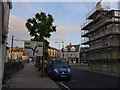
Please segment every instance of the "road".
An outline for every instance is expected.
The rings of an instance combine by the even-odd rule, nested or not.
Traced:
[[[80,69],[79,66],[71,66],[72,72],[72,77],[70,81],[60,80],[55,80],[55,81],[57,84],[61,89],[65,89],[69,90],[77,88],[119,88],[120,84],[120,80],[119,82],[120,78],[119,80],[118,77],[116,77],[108,75],[99,74],[94,72],[86,71]]]

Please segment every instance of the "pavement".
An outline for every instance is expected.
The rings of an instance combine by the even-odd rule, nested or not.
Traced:
[[[70,65],[74,66],[78,66],[76,67],[79,68],[83,70],[90,71],[88,72],[93,72],[101,74],[114,76],[119,77],[120,77],[120,74],[111,72],[99,71],[95,70],[91,70],[88,65],[89,64],[82,63],[84,64],[78,63],[70,63]]]
[[[41,72],[37,70],[33,64],[34,63],[28,63],[30,64],[25,64],[24,68],[12,76],[8,83],[9,83],[11,89],[12,88],[54,88],[59,89],[58,85],[52,80],[48,77],[47,76],[43,77],[41,77]]]

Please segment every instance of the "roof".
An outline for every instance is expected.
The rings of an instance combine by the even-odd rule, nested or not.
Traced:
[[[65,47],[69,50],[66,51],[71,52],[78,52],[79,50],[79,46],[81,45],[68,45]],[[71,47],[75,47],[76,50],[75,51],[71,51],[71,49],[70,51]]]
[[[49,49],[53,49],[59,51],[59,50],[53,47],[49,46],[48,50]]]

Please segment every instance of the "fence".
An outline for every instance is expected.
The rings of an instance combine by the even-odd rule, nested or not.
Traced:
[[[4,84],[8,81],[13,74],[23,68],[23,63],[21,62],[8,62],[4,64],[4,70],[3,83]]]

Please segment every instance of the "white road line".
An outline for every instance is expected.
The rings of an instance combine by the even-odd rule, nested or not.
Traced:
[[[59,82],[60,84],[69,90],[72,90],[70,88],[65,85],[61,82]]]

